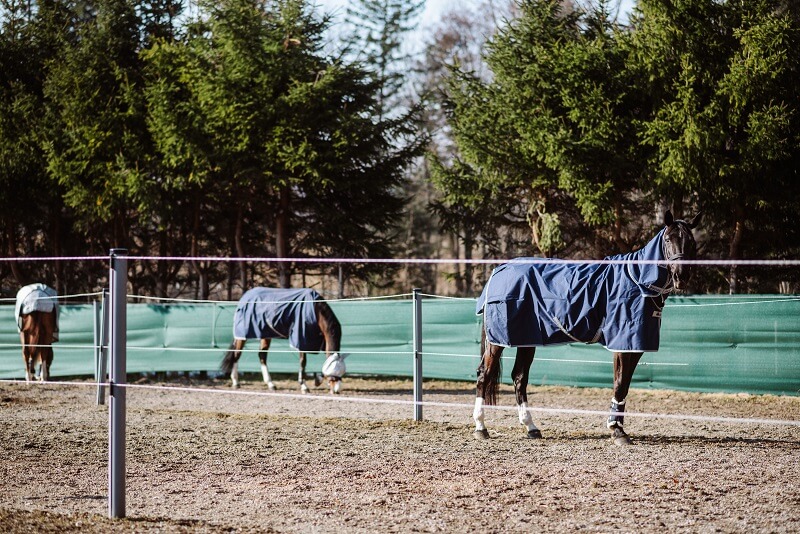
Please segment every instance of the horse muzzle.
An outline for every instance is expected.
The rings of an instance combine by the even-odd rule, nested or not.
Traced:
[[[685,290],[688,285],[688,281],[689,277],[684,272],[682,277],[680,273],[673,272],[675,273],[671,273],[672,279],[672,285],[676,291],[681,291]]]

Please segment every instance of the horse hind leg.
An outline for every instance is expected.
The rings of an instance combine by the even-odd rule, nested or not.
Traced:
[[[484,404],[491,405],[496,403],[498,377],[500,373],[501,359],[503,347],[492,345],[483,338],[481,344],[484,349],[481,361],[477,371],[476,394],[475,404],[473,412],[473,419],[475,423],[475,429],[472,435],[477,439],[485,439],[489,437],[484,418]]]
[[[308,393],[309,389],[304,380],[305,376],[306,360],[306,352],[299,352],[299,365],[298,380],[300,387],[302,393]]]
[[[44,347],[41,352],[41,381],[45,382],[49,380],[49,373],[53,358],[53,352],[52,347]]]
[[[40,379],[48,382],[50,369],[54,355],[52,344],[54,341],[54,334],[56,327],[56,316],[54,312],[43,314],[40,318],[40,324],[41,328],[40,332],[39,343],[43,345],[39,348],[40,366]]]
[[[29,314],[21,315],[22,327],[20,333],[20,338],[26,378],[26,382],[32,382],[35,378],[35,355],[31,333],[33,325],[33,317]]]
[[[238,361],[241,355],[241,352],[245,344],[245,340],[234,339],[225,355],[221,364],[221,370],[225,375],[229,375],[231,380],[231,388],[240,388],[238,369]]]
[[[512,371],[512,378],[514,383],[515,393],[519,419],[520,423],[526,428],[527,437],[537,439],[542,437],[541,432],[534,423],[527,404],[527,387],[530,368],[534,359],[535,347],[518,347],[514,367]]]
[[[275,390],[276,386],[272,380],[268,369],[267,362],[268,351],[271,340],[269,339],[261,339],[260,343],[259,358],[263,381],[267,386],[270,391]]]

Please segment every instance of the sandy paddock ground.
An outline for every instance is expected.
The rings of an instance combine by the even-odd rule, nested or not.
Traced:
[[[108,519],[108,407],[95,405],[95,389],[77,381],[69,385],[0,384],[0,532],[513,532],[517,531],[656,532],[800,532],[800,425],[732,421],[725,418],[800,420],[800,397],[703,394],[633,389],[628,399],[628,412],[707,416],[699,419],[626,417],[626,428],[634,439],[632,447],[613,446],[601,414],[533,411],[545,439],[527,440],[514,412],[512,390],[502,388],[501,409],[486,414],[492,439],[480,441],[471,436],[472,384],[426,380],[424,401],[450,405],[424,406],[424,422],[413,422],[411,404],[362,402],[370,399],[410,401],[411,381],[349,378],[336,401],[321,387],[302,397],[292,381],[279,380],[277,394],[269,394],[252,376],[235,395],[222,380],[177,379],[163,382],[140,378],[139,386],[187,387],[193,390],[128,389],[126,519]],[[535,408],[605,411],[611,390],[533,386],[529,403]]]

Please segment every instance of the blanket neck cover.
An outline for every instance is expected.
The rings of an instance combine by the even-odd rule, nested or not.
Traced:
[[[662,307],[672,288],[671,278],[666,264],[604,264],[524,263],[535,258],[519,258],[494,269],[477,303],[476,314],[483,314],[487,338],[492,344],[507,347],[541,346],[579,342],[598,343],[615,352],[653,352],[658,350]],[[610,256],[607,260],[643,261],[665,261],[662,243],[664,228],[643,249],[625,254]]]
[[[325,349],[325,338],[318,324],[314,304],[321,296],[313,289],[283,289],[258,287],[247,291],[242,297],[237,305],[234,316],[233,334],[235,339],[268,339],[281,338],[288,339],[291,348],[303,352],[318,352]]]

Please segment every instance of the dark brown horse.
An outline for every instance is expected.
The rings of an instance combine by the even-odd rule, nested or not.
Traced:
[[[284,338],[289,340],[290,346],[299,352],[299,367],[298,379],[302,393],[309,392],[305,381],[306,353],[325,351],[327,359],[324,369],[332,393],[339,393],[344,372],[344,355],[340,354],[341,325],[330,307],[315,290],[307,289],[289,289],[253,288],[244,294],[237,305],[234,317],[234,339],[221,364],[221,371],[232,378],[232,387],[239,388],[238,361],[247,339],[260,339],[259,356],[263,380],[271,391],[275,389],[267,364],[268,349],[272,338]],[[321,384],[321,379],[317,377],[315,385]]]
[[[20,289],[17,294],[15,312],[21,343],[26,376],[26,381],[32,381],[35,377],[44,382],[49,379],[49,373],[53,358],[53,352],[52,343],[58,340],[58,330],[57,321],[58,310],[55,290],[43,284],[31,284]],[[39,372],[37,378],[36,369],[39,365]]]
[[[516,356],[511,375],[514,384],[519,420],[530,438],[542,437],[528,410],[526,388],[536,346],[578,342],[602,344],[613,353],[613,396],[607,425],[617,445],[631,444],[623,428],[625,403],[634,371],[643,353],[658,351],[661,310],[671,291],[684,289],[690,275],[690,266],[675,261],[696,259],[696,245],[692,232],[701,219],[699,214],[689,222],[675,219],[668,210],[664,217],[664,227],[644,248],[632,253],[607,258],[618,263],[575,264],[528,259],[515,260],[494,270],[478,302],[477,312],[484,315],[481,349],[482,354],[476,386],[476,401],[473,415],[476,425],[474,435],[479,438],[489,437],[484,422],[483,406],[496,403],[502,353],[505,347],[517,347]]]

